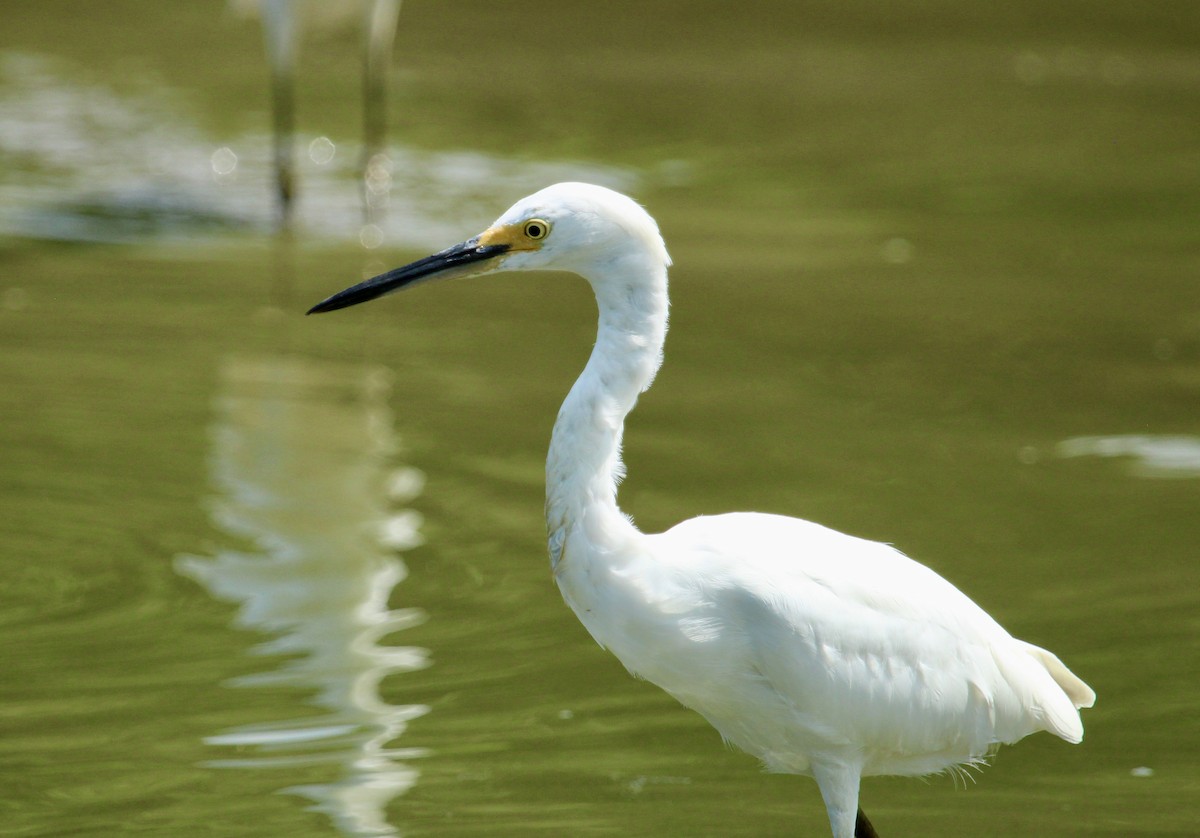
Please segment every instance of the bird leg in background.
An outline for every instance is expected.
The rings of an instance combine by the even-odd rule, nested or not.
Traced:
[[[375,0],[367,5],[364,31],[363,92],[363,144],[360,187],[363,201],[364,224],[378,224],[382,222],[391,184],[391,164],[387,154],[387,107],[388,79],[400,9],[400,0]]]
[[[274,170],[276,183],[279,231],[290,231],[295,192],[294,163],[293,159],[295,107],[293,82],[297,57],[296,27],[290,5],[284,2],[267,2],[262,6],[264,38],[271,72],[271,88]]]

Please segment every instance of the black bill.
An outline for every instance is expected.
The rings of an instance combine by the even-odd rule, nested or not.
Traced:
[[[399,290],[422,281],[442,277],[447,278],[465,273],[456,269],[499,256],[509,250],[509,244],[500,244],[479,246],[477,237],[453,246],[442,251],[362,282],[337,293],[313,306],[306,314],[327,312],[356,305]]]

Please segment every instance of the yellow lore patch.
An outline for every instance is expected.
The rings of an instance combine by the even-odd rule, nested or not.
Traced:
[[[539,249],[550,230],[549,222],[539,219],[531,219],[514,224],[490,227],[478,236],[478,246],[506,245],[509,251],[531,251]]]

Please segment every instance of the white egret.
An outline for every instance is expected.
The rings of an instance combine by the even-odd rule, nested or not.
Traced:
[[[516,270],[550,269],[575,272],[590,282],[599,306],[598,336],[586,367],[570,391],[554,425],[547,464],[546,511],[551,564],[561,594],[593,637],[636,675],[651,681],[703,716],[730,742],[760,759],[770,771],[811,775],[820,787],[835,838],[876,834],[858,805],[860,777],[870,775],[923,775],[981,763],[997,743],[1011,743],[1042,729],[1075,744],[1084,736],[1078,708],[1093,706],[1094,692],[1051,653],[1015,638],[952,584],[889,546],[853,537],[803,520],[771,514],[738,513],[690,519],[661,534],[643,534],[617,506],[623,422],[660,367],[667,325],[669,257],[654,220],[632,199],[602,187],[563,182],[520,200],[483,233],[467,241],[344,290],[311,308],[309,314],[345,308],[426,280]]]

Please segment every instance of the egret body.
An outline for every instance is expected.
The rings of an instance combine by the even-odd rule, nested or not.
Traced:
[[[1084,736],[1078,708],[1092,706],[1095,694],[1051,653],[1016,639],[951,583],[889,546],[846,535],[804,520],[770,514],[740,513],[690,519],[661,534],[643,534],[617,506],[623,421],[659,369],[667,326],[669,257],[654,220],[632,199],[598,186],[563,182],[519,201],[478,237],[344,290],[313,307],[310,313],[338,310],[428,279],[515,270],[550,269],[578,273],[593,286],[599,310],[598,338],[585,368],[565,399],[554,427],[547,464],[546,511],[551,565],[562,596],[594,638],[613,652],[632,673],[653,682],[707,719],[727,740],[760,759],[770,771],[810,775],[818,782],[835,838],[876,834],[858,806],[860,777],[872,774],[923,775],[981,762],[993,747],[1044,729],[1072,743]]]

